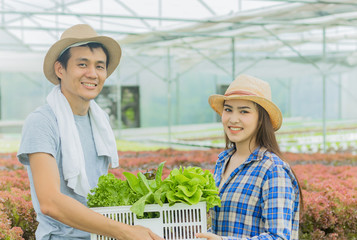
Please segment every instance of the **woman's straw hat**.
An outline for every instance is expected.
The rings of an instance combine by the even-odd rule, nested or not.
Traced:
[[[270,117],[271,122],[275,131],[276,131],[281,127],[282,121],[282,114],[280,110],[271,100],[271,90],[270,85],[266,82],[257,78],[248,75],[242,74],[237,77],[229,86],[224,95],[217,95],[217,94],[209,96],[209,103],[212,108],[220,115],[222,115],[223,109],[223,105],[225,100],[236,99],[240,99],[253,101],[261,106],[266,110]]]
[[[117,41],[109,37],[103,36],[99,36],[92,27],[86,24],[79,24],[71,27],[63,32],[59,41],[58,41],[52,45],[45,56],[43,68],[46,78],[55,85],[59,84],[59,81],[55,73],[54,69],[54,65],[58,58],[60,54],[62,54],[64,50],[74,44],[82,42],[86,43],[91,42],[97,42],[102,44],[108,50],[109,56],[109,64],[107,70],[107,77],[109,77],[114,71],[118,65],[121,57],[121,50],[120,46]]]

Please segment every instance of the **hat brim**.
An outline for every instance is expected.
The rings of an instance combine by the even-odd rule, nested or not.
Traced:
[[[117,41],[109,37],[103,36],[95,36],[97,37],[85,38],[68,38],[60,40],[55,43],[51,47],[48,51],[44,59],[43,70],[46,77],[49,81],[56,85],[59,84],[59,81],[56,74],[55,75],[54,65],[58,58],[60,53],[66,48],[71,45],[78,42],[97,42],[102,44],[108,50],[109,58],[109,63],[107,69],[107,77],[109,77],[114,71],[118,65],[120,61],[121,55],[121,48]]]
[[[272,124],[275,131],[276,131],[281,128],[282,122],[282,114],[279,108],[272,102],[264,98],[257,96],[247,95],[241,96],[237,95],[227,96],[215,94],[216,95],[211,95],[209,98],[209,103],[213,110],[214,110],[221,116],[223,112],[223,107],[224,101],[234,99],[249,100],[254,102],[258,104],[264,108],[267,112],[269,115]]]

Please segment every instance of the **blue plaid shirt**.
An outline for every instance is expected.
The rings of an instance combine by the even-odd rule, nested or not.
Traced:
[[[297,181],[293,174],[289,165],[283,161],[276,155],[263,148],[258,147],[249,157],[246,161],[232,172],[227,180],[220,188],[221,207],[215,207],[211,209],[212,223],[211,231],[224,239],[257,240],[268,240],[275,239],[298,240],[299,218],[299,190]],[[221,177],[224,171],[226,164],[235,151],[235,147],[219,153],[214,175],[217,187],[221,182]]]

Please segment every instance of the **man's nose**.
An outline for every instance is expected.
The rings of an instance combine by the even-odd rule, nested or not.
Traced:
[[[86,75],[88,78],[96,78],[98,77],[97,70],[95,66],[89,65],[91,66],[88,66],[87,70]]]

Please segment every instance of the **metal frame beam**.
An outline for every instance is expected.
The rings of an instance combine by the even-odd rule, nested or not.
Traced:
[[[204,6],[212,15],[216,16],[217,15],[215,11],[211,8],[209,6],[204,0],[197,0],[200,4]]]
[[[162,76],[158,74],[150,68],[152,66],[158,63],[159,61],[156,59],[155,59],[151,62],[147,63],[149,64],[144,64],[140,61],[136,59],[134,58],[136,57],[129,57],[130,59],[141,67],[141,69],[137,70],[132,74],[126,76],[122,76],[124,77],[122,78],[129,79],[135,76],[139,73],[145,70],[149,72],[161,80],[165,81],[165,77]],[[161,58],[163,57],[158,57]]]
[[[210,23],[214,24],[225,23],[231,24],[235,26],[235,28],[238,26],[257,26],[277,24],[281,24],[287,26],[293,25],[294,26],[317,26],[322,24],[311,21],[313,22],[306,23],[300,21],[302,20],[291,21],[287,22],[282,20],[281,21],[275,20],[255,20],[235,21],[228,19],[227,20],[221,19],[202,19],[182,18],[164,17],[140,16],[132,10],[132,16],[128,15],[124,15],[100,13],[76,13],[70,12],[67,7],[67,12],[60,12],[56,11],[52,12],[53,8],[50,9],[44,9],[44,11],[34,11],[28,12],[24,11],[4,10],[0,10],[0,15],[16,15],[20,15],[21,17],[8,22],[8,23],[20,20],[20,18],[31,17],[38,15],[41,16],[63,16],[86,17],[90,17],[120,19],[127,19],[138,20],[143,21],[144,25],[148,27],[151,30],[153,30],[151,25],[150,25],[144,20],[175,22],[200,23]],[[341,14],[336,14],[336,16],[343,15],[343,13],[339,13]],[[233,28],[228,28],[231,30]]]
[[[2,10],[1,9],[0,14],[21,15],[28,15],[26,16],[35,15],[48,15],[52,16],[55,15],[72,16],[93,17],[113,18],[117,19],[120,18],[124,19],[145,20],[154,20],[159,21],[159,20],[163,21],[180,22],[203,23],[219,23],[223,21],[219,20],[202,20],[198,19],[182,18],[157,17],[145,16],[140,16],[135,13],[132,13],[137,15],[130,16],[126,15],[107,14],[89,13],[76,13],[64,12],[62,13],[46,11],[38,11],[34,12],[34,11],[30,12],[20,11]]]
[[[155,29],[149,24],[145,21],[145,19],[140,18],[140,16],[133,10],[125,4],[120,0],[115,0],[115,2],[122,6],[125,9],[131,14],[138,19],[140,19],[140,20],[148,29],[153,30]],[[104,17],[103,15],[102,17]]]
[[[271,2],[275,2],[292,3],[300,3],[317,4],[337,4],[348,5],[357,6],[357,4],[356,3],[352,3],[348,1],[332,1],[314,0],[268,0]],[[258,1],[260,0],[256,0],[254,1]]]

